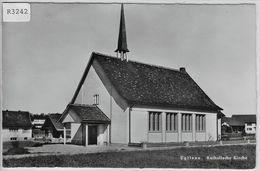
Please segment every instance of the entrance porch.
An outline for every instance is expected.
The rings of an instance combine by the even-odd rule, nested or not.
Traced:
[[[110,124],[110,120],[97,106],[91,105],[79,105],[71,104],[65,111],[66,116],[64,118],[60,118],[64,126],[64,131],[63,129],[64,137],[64,144],[68,143],[88,146],[89,145],[94,145],[103,146],[108,144],[109,140],[109,131],[108,131]]]

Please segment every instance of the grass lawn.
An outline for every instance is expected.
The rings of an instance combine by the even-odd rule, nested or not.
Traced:
[[[25,147],[29,147],[40,146],[41,144],[37,142],[31,141],[6,141],[8,142],[3,142],[3,151],[7,151],[8,149],[13,148],[14,145],[18,146],[22,148]]]
[[[6,142],[3,142],[3,152],[2,150],[3,155],[8,155],[25,154],[29,154],[28,150],[23,148],[26,147],[33,147],[42,146],[42,143],[30,141],[10,141]]]
[[[255,155],[256,145],[234,145],[232,146],[204,147],[197,147],[189,148],[185,147],[176,149],[146,151],[117,152],[113,152],[90,154],[66,155],[52,156],[45,156],[31,157],[16,159],[11,159],[3,160],[3,166],[6,167],[99,167],[144,168],[223,168],[244,169],[255,168]],[[222,156],[222,159],[216,159],[211,160],[207,159],[207,156],[213,156],[217,157]],[[244,159],[234,159],[234,156],[244,157]],[[226,156],[230,157],[232,159],[222,160]],[[191,157],[197,157],[197,159],[191,159]],[[186,160],[180,158],[185,158],[186,156]]]

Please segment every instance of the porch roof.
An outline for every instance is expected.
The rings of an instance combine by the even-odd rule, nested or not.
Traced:
[[[67,109],[70,110],[72,110],[78,115],[82,122],[91,123],[106,123],[110,124],[111,122],[111,121],[96,105],[92,105],[74,104],[69,104]]]

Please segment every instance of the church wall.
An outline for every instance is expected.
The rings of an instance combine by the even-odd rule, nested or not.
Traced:
[[[71,123],[71,142],[74,144],[81,144],[79,145],[83,144],[83,133],[82,129],[83,131],[82,124],[80,123]]]
[[[128,109],[124,110],[120,108],[110,94],[114,93],[111,90],[113,89],[108,88],[110,92],[110,93],[108,91],[97,74],[93,66],[91,66],[87,76],[76,99],[75,103],[81,104],[85,104],[90,105],[94,104],[94,95],[97,94],[99,95],[99,104],[97,105],[103,112],[107,117],[111,119],[111,126],[106,127],[107,130],[104,131],[106,132],[107,142],[108,142],[109,133],[110,133],[109,129],[111,129],[111,143],[128,143],[127,126],[128,122],[127,121]]]
[[[139,143],[143,141],[163,143],[168,142],[173,142],[196,141],[206,141],[210,140],[217,141],[217,113],[201,112],[184,111],[176,110],[149,109],[145,108],[133,108],[131,111],[131,143]],[[162,126],[161,131],[157,132],[148,132],[148,119],[149,111],[156,111],[161,112],[162,116],[162,120],[161,125]],[[165,130],[166,124],[166,112],[178,113],[178,122],[177,126],[179,128],[175,131],[170,132]],[[191,131],[181,131],[181,117],[182,113],[187,113],[192,114],[192,127]],[[205,131],[195,131],[195,114],[204,114],[206,122],[205,123],[205,127],[206,127]]]
[[[143,110],[138,110],[132,109],[131,114],[131,142],[134,143],[140,143],[142,141],[148,141],[148,116],[147,111]]]
[[[215,113],[174,110],[155,109],[141,108],[135,108],[131,109],[131,143],[139,143],[143,141],[154,142],[173,142],[196,141],[200,141],[217,140],[217,114]],[[94,95],[97,94],[99,95],[99,104],[97,105],[111,120],[111,126],[108,126],[104,132],[106,132],[106,136],[102,136],[107,138],[107,142],[109,142],[109,137],[111,137],[111,143],[121,143],[126,144],[130,141],[128,139],[129,129],[128,131],[129,115],[129,108],[122,109],[117,103],[114,99],[110,94],[113,95],[113,89],[108,86],[105,87],[103,83],[96,72],[99,68],[95,66],[95,69],[91,66],[87,76],[75,103],[92,105],[94,102]],[[162,130],[159,132],[148,132],[148,115],[149,111],[161,111],[163,116],[162,117]],[[171,112],[178,113],[178,131],[174,132],[166,132],[165,127],[165,118],[166,112]],[[181,122],[180,118],[182,113],[188,113],[192,114],[192,130],[188,132],[181,131]],[[206,118],[206,130],[203,132],[195,132],[195,114],[205,114]],[[99,73],[103,71],[98,71]],[[109,94],[108,90],[111,92]]]
[[[207,115],[206,118],[206,141],[216,141],[217,139],[217,114],[213,114],[215,115]]]

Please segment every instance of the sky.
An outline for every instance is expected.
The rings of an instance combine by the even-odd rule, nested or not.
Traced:
[[[234,114],[256,114],[256,37],[256,26],[255,5],[158,5],[136,4],[124,4],[128,49],[128,59],[177,69],[184,66],[187,72],[216,104],[221,107],[227,116]],[[115,56],[118,36],[120,13],[120,4],[31,4],[32,17],[30,22],[10,23],[3,23],[3,110],[25,110],[34,113],[50,113],[63,112],[70,101],[74,93],[85,68],[93,51]]]

